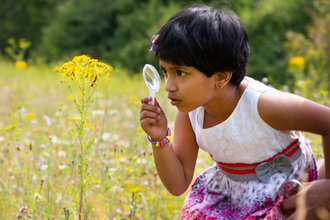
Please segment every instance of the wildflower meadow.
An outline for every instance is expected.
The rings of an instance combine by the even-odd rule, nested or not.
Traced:
[[[83,119],[76,105],[84,100],[83,91],[75,89],[72,78],[66,82],[71,82],[72,93],[59,74],[54,69],[64,63],[34,65],[18,66],[3,60],[0,64],[0,99],[1,103],[0,138],[0,219],[119,219],[178,219],[185,196],[175,197],[169,194],[160,182],[154,165],[151,147],[139,124],[140,98],[149,94],[142,75],[128,76],[125,70],[117,69],[110,66],[108,72],[100,76],[96,86],[91,87],[95,77],[90,79],[86,89],[95,88],[89,102],[89,110]],[[166,112],[173,127],[176,110],[167,100],[165,92],[162,88],[156,95]],[[196,174],[213,164],[211,158],[202,151],[196,169]],[[88,151],[81,148],[79,131],[84,131],[85,142],[90,144]],[[79,193],[83,185],[83,197]]]
[[[99,76],[96,86],[95,76],[87,79],[88,84],[85,89],[94,89],[92,96],[84,97],[84,90],[74,89],[73,84],[70,91],[65,83],[75,82],[69,74],[57,74],[64,70],[56,68],[60,63],[52,66],[40,65],[33,65],[22,68],[8,62],[0,62],[0,98],[1,102],[0,139],[1,148],[0,153],[0,219],[111,219],[178,219],[185,195],[178,197],[171,196],[162,185],[157,175],[150,145],[139,124],[140,98],[148,94],[142,75],[128,76],[125,71],[108,66],[109,72]],[[156,96],[166,112],[173,127],[176,110],[166,99],[165,91],[161,89]],[[211,158],[201,151],[197,163],[196,174],[213,164]],[[313,149],[318,158],[323,156],[320,138],[309,135],[313,143]],[[82,108],[76,106],[83,102],[89,102],[89,111],[82,114]],[[84,132],[84,141],[88,144],[89,150],[81,149],[88,146],[82,143],[81,132]],[[64,82],[62,75],[70,81]]]
[[[7,0],[2,3],[10,10],[0,10],[0,17],[4,24],[0,26],[0,121],[0,220],[15,219],[58,220],[168,220],[179,219],[186,193],[178,197],[173,196],[165,189],[157,175],[150,144],[139,123],[141,98],[148,95],[148,90],[143,80],[142,69],[146,63],[158,64],[149,50],[151,36],[162,26],[172,14],[187,6],[185,0],[171,1],[115,1],[99,0],[100,5],[88,0],[45,1],[41,4],[31,1],[21,1],[17,4]],[[330,1],[311,0],[275,1],[262,0],[252,1],[229,0],[229,7],[238,13],[249,31],[251,53],[247,71],[247,75],[285,92],[291,92],[329,107],[329,67]],[[167,114],[169,127],[173,128],[177,109],[169,103],[163,81],[160,91],[156,93],[157,100]],[[207,153],[200,150],[196,165],[195,176],[212,165],[213,161]],[[320,137],[312,134],[305,134],[312,142],[311,146],[317,159],[324,157]],[[91,58],[80,54],[89,54]]]

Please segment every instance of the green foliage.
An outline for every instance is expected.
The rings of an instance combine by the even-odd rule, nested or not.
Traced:
[[[112,6],[114,1],[110,1],[98,0],[94,1],[76,0],[67,0],[57,6],[57,12],[54,17],[47,27],[44,28],[43,33],[42,42],[39,46],[39,49],[42,55],[49,59],[58,59],[65,54],[70,54],[76,51],[80,51],[85,54],[90,54],[94,57],[99,57],[100,49],[104,45],[106,45],[106,40],[111,36],[117,25],[115,21],[115,10]]]
[[[276,86],[284,84],[290,79],[290,75],[287,72],[287,65],[286,54],[283,46],[286,40],[285,35],[287,31],[292,30],[299,32],[305,33],[306,29],[306,25],[310,22],[310,16],[304,11],[307,6],[311,5],[311,1],[305,0],[286,1],[266,0],[253,1],[237,0],[238,1],[233,1],[234,11],[236,11],[241,18],[245,25],[249,35],[250,45],[250,54],[247,75],[260,80],[264,77],[268,77],[270,83]]]
[[[64,0],[14,0],[16,1],[8,0],[1,0],[0,15],[0,52],[4,53],[4,48],[8,47],[7,39],[12,38],[17,40],[21,38],[25,38],[32,43],[32,48],[35,49],[35,46],[40,42],[41,36],[41,28],[47,24],[52,17],[56,5]]]
[[[150,39],[153,35],[174,13],[195,3],[201,3],[210,4],[220,8],[226,8],[234,11],[240,16],[246,27],[249,34],[251,52],[248,67],[248,75],[260,80],[264,77],[268,78],[270,83],[276,87],[285,84],[294,84],[294,79],[288,66],[288,50],[283,47],[287,40],[286,36],[288,32],[307,34],[307,26],[311,24],[313,15],[309,12],[313,10],[323,18],[327,12],[318,10],[316,5],[325,1],[311,0],[282,1],[274,0],[229,0],[224,2],[206,1],[199,0],[193,2],[185,0],[57,0],[19,0],[15,1],[3,0],[0,10],[0,50],[4,54],[4,48],[9,46],[6,40],[10,38],[18,39],[25,38],[33,44],[27,55],[35,60],[41,59],[48,62],[55,61],[83,53],[111,64],[119,68],[127,69],[131,74],[140,73],[144,63],[158,65],[152,53],[148,51],[151,45]]]
[[[330,1],[315,1],[313,7],[308,8],[308,12],[312,18],[312,24],[309,25],[306,34],[290,31],[286,33],[287,40],[285,47],[288,57],[292,60],[298,57],[305,60],[304,66],[290,65],[289,72],[292,76],[293,80],[293,88],[298,90],[304,96],[308,96],[313,99],[318,98],[323,98],[322,104],[324,104],[327,98],[330,87],[328,82],[330,81],[330,53],[329,55],[330,47]],[[314,94],[310,94],[312,90]]]
[[[148,52],[152,35],[166,22],[169,17],[169,13],[172,14],[180,10],[179,3],[168,1],[151,0],[147,1],[123,0],[98,0],[94,1],[78,0],[68,0],[58,5],[55,17],[43,31],[42,43],[39,46],[40,54],[44,56],[47,60],[61,58],[64,54],[79,53],[87,54],[95,58],[99,58],[119,67],[127,68],[131,71],[139,71],[146,62],[156,64],[152,54]]]

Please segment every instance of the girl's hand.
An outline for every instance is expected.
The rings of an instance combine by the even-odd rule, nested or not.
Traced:
[[[298,193],[284,200],[281,206],[283,213],[296,209],[297,205],[299,202],[300,196],[306,196],[306,205],[305,209],[306,213],[306,219],[329,219],[330,217],[330,192],[329,188],[330,184],[330,179],[322,179],[310,183],[306,185],[304,189]],[[296,219],[297,215],[297,210],[291,216],[286,219],[288,220],[292,220]],[[321,212],[325,215],[323,218]]]
[[[142,107],[141,105],[140,118],[140,123],[143,130],[149,135],[152,140],[157,141],[164,139],[168,134],[167,127],[167,120],[166,116],[164,112],[155,98],[155,105],[149,104],[149,102],[153,99],[150,97],[145,97],[141,99]]]

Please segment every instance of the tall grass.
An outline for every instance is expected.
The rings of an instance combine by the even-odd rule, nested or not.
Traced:
[[[56,64],[48,66],[44,65],[28,66],[24,69],[15,69],[13,64],[1,61],[0,66],[0,174],[0,219],[12,219],[21,214],[20,209],[24,206],[28,206],[28,212],[23,217],[28,218],[27,214],[32,214],[34,219],[66,219],[64,213],[70,213],[69,219],[73,219],[78,213],[74,213],[71,195],[68,189],[79,181],[74,169],[72,158],[78,151],[78,140],[75,134],[77,113],[69,91],[60,82],[58,75],[53,70]],[[91,206],[91,219],[179,219],[181,209],[186,194],[176,197],[170,195],[162,185],[159,179],[154,165],[151,147],[139,125],[140,98],[148,94],[141,73],[130,78],[124,70],[115,69],[110,77],[111,81],[107,83],[103,82],[99,84],[90,107],[90,114],[87,120],[87,135],[96,135],[96,140],[93,145],[88,160],[92,183],[87,199]],[[165,90],[161,89],[156,95],[170,121],[169,125],[173,128],[176,109],[170,105],[166,98]],[[212,165],[212,161],[206,153],[200,152],[195,174]],[[319,137],[309,135],[313,142],[315,153],[322,157]]]
[[[73,155],[78,152],[78,140],[75,134],[77,113],[70,93],[60,81],[59,76],[53,70],[56,64],[49,66],[44,65],[30,66],[24,69],[15,69],[11,63],[0,62],[0,110],[1,114],[0,127],[0,177],[2,184],[0,182],[0,219],[12,219],[19,214],[21,206],[28,206],[28,214],[35,214],[34,219],[64,219],[63,207],[71,213],[71,220],[76,214],[69,208],[73,206],[69,188],[78,182],[72,162]],[[143,81],[142,74],[138,74],[134,77],[129,77],[124,70],[115,70],[110,77],[112,81],[100,82],[90,107],[90,114],[87,120],[87,135],[96,135],[96,140],[93,145],[88,159],[88,163],[92,177],[92,186],[86,198],[91,205],[91,219],[172,219],[178,219],[185,195],[176,198],[168,193],[159,180],[154,164],[150,145],[139,125],[140,98],[147,95],[147,89]],[[165,91],[161,91],[156,95],[168,115],[172,128],[176,110],[166,100]],[[205,156],[206,163],[199,163],[196,173],[212,164],[212,160]]]

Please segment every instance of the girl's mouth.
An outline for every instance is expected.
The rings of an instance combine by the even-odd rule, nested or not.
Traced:
[[[176,99],[171,99],[171,104],[175,106],[179,104],[181,101]]]
[[[181,100],[175,98],[177,97],[175,97],[170,94],[168,94],[168,99],[172,100],[171,101],[171,104],[175,106],[179,104],[181,101]]]

